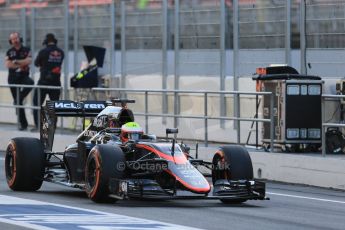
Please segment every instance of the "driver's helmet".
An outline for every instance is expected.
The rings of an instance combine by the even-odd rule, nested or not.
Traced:
[[[121,131],[121,136],[120,134],[121,140],[122,142],[126,142],[129,140],[137,140],[141,139],[141,138],[143,134],[143,130],[138,123],[134,122],[129,122],[123,125],[122,124]]]

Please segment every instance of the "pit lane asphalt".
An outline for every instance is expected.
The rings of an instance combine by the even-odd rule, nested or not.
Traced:
[[[345,192],[305,186],[300,186],[267,182],[267,195],[272,199],[268,201],[249,201],[243,204],[235,205],[225,205],[216,200],[181,200],[159,201],[142,201],[136,200],[124,201],[120,201],[114,204],[97,204],[88,199],[83,191],[57,185],[45,182],[42,187],[38,192],[13,192],[7,187],[3,167],[1,167],[0,176],[0,194],[3,195],[29,199],[65,205],[69,206],[110,213],[142,218],[198,228],[207,229],[287,229],[344,229],[345,223]],[[0,223],[0,229],[25,229],[27,228]],[[0,151],[0,164],[4,166],[4,154]]]

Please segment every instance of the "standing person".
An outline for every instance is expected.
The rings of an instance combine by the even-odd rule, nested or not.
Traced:
[[[33,85],[34,81],[29,77],[29,66],[32,61],[31,52],[29,48],[22,45],[22,39],[18,32],[12,32],[9,37],[9,42],[12,47],[6,52],[5,61],[5,65],[8,70],[8,84],[14,84]],[[26,88],[10,87],[10,89],[15,105],[22,105],[25,98],[30,92],[33,88]],[[18,130],[26,130],[28,125],[26,117],[24,108],[18,108]]]
[[[61,68],[64,57],[64,53],[57,45],[57,40],[54,35],[55,34],[48,33],[44,39],[43,43],[46,47],[40,50],[34,62],[35,66],[40,68],[40,77],[37,85],[54,86],[61,86],[60,75],[61,77]],[[50,100],[59,100],[60,93],[60,89],[36,89],[34,94],[33,103],[35,106],[42,105],[46,96],[49,95]],[[31,130],[36,132],[38,129],[39,110],[34,110],[34,119],[35,127]]]

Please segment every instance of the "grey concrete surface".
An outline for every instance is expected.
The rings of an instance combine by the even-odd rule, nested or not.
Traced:
[[[253,163],[254,175],[257,178],[265,179],[275,181],[290,183],[309,185],[327,188],[332,188],[345,190],[345,155],[326,155],[326,157],[322,157],[320,153],[272,153],[260,151],[258,150],[248,149]],[[22,131],[18,131],[15,125],[1,124],[0,127],[0,150],[5,150],[7,145],[11,138],[16,137],[34,137],[39,138],[39,132]],[[60,130],[57,130],[55,136],[53,150],[56,151],[63,151],[66,146],[74,142],[77,136],[77,133],[68,132]],[[199,158],[207,160],[211,160],[214,153],[218,147],[214,145],[209,147],[199,146]],[[191,148],[195,148],[192,144]]]

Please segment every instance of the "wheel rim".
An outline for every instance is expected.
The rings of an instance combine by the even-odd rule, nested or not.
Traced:
[[[88,166],[87,177],[87,181],[90,188],[93,188],[95,186],[96,176],[96,163],[94,159],[95,158],[92,158],[89,163]]]
[[[12,144],[11,142],[6,151],[5,164],[6,177],[8,185],[11,186],[13,185],[16,177],[16,151],[15,147],[13,143]]]
[[[213,163],[213,170],[212,175],[213,183],[215,183],[215,181],[221,179],[225,179],[229,180],[231,177],[230,178],[229,162],[227,162],[222,154],[217,154],[217,157],[214,158]]]

